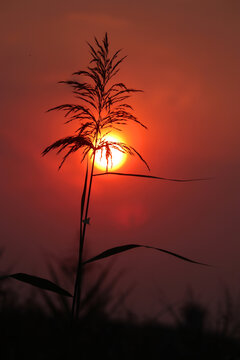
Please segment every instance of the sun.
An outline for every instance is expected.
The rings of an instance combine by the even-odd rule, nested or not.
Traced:
[[[107,164],[106,154],[106,150],[101,151],[101,150],[96,151],[95,160],[95,164],[98,169],[106,171],[107,167],[110,171],[120,168],[124,163],[126,159],[126,154],[125,154],[118,150],[114,148],[111,148],[112,154],[112,159],[109,159]],[[107,135],[105,138],[106,141],[117,142],[123,142],[123,140],[117,135]]]

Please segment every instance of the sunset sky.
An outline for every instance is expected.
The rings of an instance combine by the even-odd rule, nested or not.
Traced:
[[[0,135],[1,187],[0,217],[1,245],[5,250],[0,271],[24,272],[47,277],[47,263],[53,259],[63,260],[76,250],[79,227],[80,196],[83,183],[84,166],[80,164],[80,155],[74,154],[58,172],[60,157],[52,153],[42,159],[41,151],[58,138],[72,134],[76,127],[64,125],[64,118],[61,112],[45,113],[50,107],[74,101],[70,88],[56,82],[70,79],[73,72],[88,66],[89,56],[86,41],[92,43],[95,36],[100,39],[108,32],[112,52],[122,48],[122,54],[127,56],[116,79],[145,92],[133,96],[131,101],[138,119],[147,125],[148,131],[134,125],[125,128],[122,138],[138,150],[149,163],[152,175],[177,178],[212,177],[209,181],[190,183],[171,183],[154,180],[117,177],[100,177],[94,179],[90,210],[91,224],[88,228],[86,253],[92,256],[110,247],[130,243],[146,244],[175,251],[185,256],[213,265],[211,269],[193,265],[154,251],[141,249],[117,256],[114,260],[113,273],[124,270],[118,286],[120,291],[134,285],[125,306],[141,316],[153,316],[163,308],[160,299],[163,293],[169,303],[181,302],[188,288],[192,287],[198,298],[204,301],[213,301],[225,286],[229,286],[235,295],[239,292],[240,254],[240,195],[239,191],[240,169],[239,119],[240,71],[240,2],[236,0],[163,0],[123,1],[41,0],[10,0],[1,2],[0,40],[1,46],[0,64],[1,68],[0,83],[1,124]],[[128,158],[120,171],[147,174],[147,168],[136,158]]]

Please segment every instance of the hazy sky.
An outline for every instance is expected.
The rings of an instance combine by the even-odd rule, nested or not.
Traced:
[[[23,271],[41,276],[46,270],[46,264],[53,255],[62,260],[76,248],[79,223],[79,203],[83,171],[77,154],[58,172],[59,158],[53,154],[41,159],[41,151],[54,140],[72,133],[74,127],[65,125],[62,113],[45,113],[48,108],[73,100],[70,89],[56,83],[71,78],[71,73],[88,66],[89,56],[86,41],[92,42],[95,35],[101,39],[107,30],[112,51],[122,48],[127,56],[118,78],[130,86],[144,90],[143,94],[135,95],[132,100],[138,118],[148,126],[147,132],[134,125],[126,129],[125,140],[137,148],[150,164],[151,174],[166,177],[213,177],[207,182],[182,184],[124,178],[102,177],[94,180],[90,215],[92,219],[87,236],[89,256],[113,246],[132,242],[162,247],[213,265],[211,269],[192,265],[150,250],[138,250],[116,257],[113,271],[126,270],[119,283],[119,288],[135,285],[125,305],[141,315],[157,313],[161,309],[160,292],[164,292],[170,302],[181,301],[188,286],[193,287],[200,298],[211,300],[223,285],[229,285],[235,293],[239,291],[240,253],[239,237],[240,233],[239,219],[240,201],[239,187],[240,173],[239,144],[240,46],[240,2],[236,0],[183,0],[113,1],[10,0],[1,2],[0,40],[1,48],[0,62],[1,126],[0,130],[1,192],[1,243],[5,250],[1,272],[5,272],[8,266],[14,271]],[[141,162],[135,159],[128,159],[121,171],[148,173]]]

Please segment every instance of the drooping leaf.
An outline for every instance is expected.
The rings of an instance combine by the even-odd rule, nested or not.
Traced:
[[[135,174],[124,173],[112,172],[105,172],[103,173],[98,173],[93,175],[93,176],[112,175],[124,176],[137,177],[147,178],[156,179],[167,181],[180,182],[187,182],[202,181],[212,179],[210,178],[201,178],[183,179],[178,179],[161,177],[149,175]]]
[[[13,278],[19,281],[30,284],[36,287],[54,292],[60,295],[69,296],[67,297],[72,297],[72,295],[67,291],[57,285],[49,280],[40,277],[27,274],[23,273],[17,273],[15,274],[1,276],[0,279],[1,280],[9,278]]]
[[[84,265],[93,262],[112,256],[132,249],[137,248],[144,248],[156,250],[167,254],[178,258],[184,261],[190,262],[196,264],[207,266],[211,266],[210,265],[203,263],[190,259],[178,254],[171,251],[146,245],[133,244],[129,244],[127,245],[123,245],[108,249],[101,253],[96,256],[89,259],[83,263]]]

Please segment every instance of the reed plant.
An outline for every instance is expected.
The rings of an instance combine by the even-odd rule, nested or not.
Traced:
[[[133,244],[123,245],[108,249],[90,259],[83,261],[83,254],[87,229],[89,222],[89,208],[93,182],[93,177],[103,175],[132,176],[144,178],[181,182],[201,180],[204,179],[172,179],[149,175],[122,173],[109,171],[112,159],[112,151],[115,150],[131,156],[137,156],[150,171],[149,165],[138,150],[130,144],[118,141],[109,141],[107,137],[112,131],[122,131],[127,124],[133,123],[146,129],[145,125],[134,116],[134,110],[128,100],[132,95],[142,91],[129,87],[121,82],[113,82],[119,72],[120,66],[126,57],[121,55],[121,49],[111,55],[109,49],[109,42],[107,32],[101,42],[96,37],[93,45],[88,43],[91,58],[87,69],[74,72],[72,80],[60,81],[60,83],[70,86],[78,103],[66,103],[52,108],[47,111],[63,111],[67,123],[76,123],[76,129],[74,134],[60,139],[45,148],[42,153],[43,157],[54,149],[59,154],[64,154],[59,166],[60,170],[67,158],[78,151],[81,151],[81,162],[85,164],[85,176],[81,199],[80,224],[78,254],[78,260],[73,295],[49,280],[27,274],[20,273],[3,276],[2,278],[11,277],[59,294],[72,297],[72,304],[71,315],[73,320],[78,318],[81,302],[83,267],[90,263],[133,249],[141,247],[152,249],[174,256],[182,260],[198,264],[203,264],[167,250],[146,245]],[[97,150],[106,158],[106,171],[101,173],[95,173],[95,159]]]

